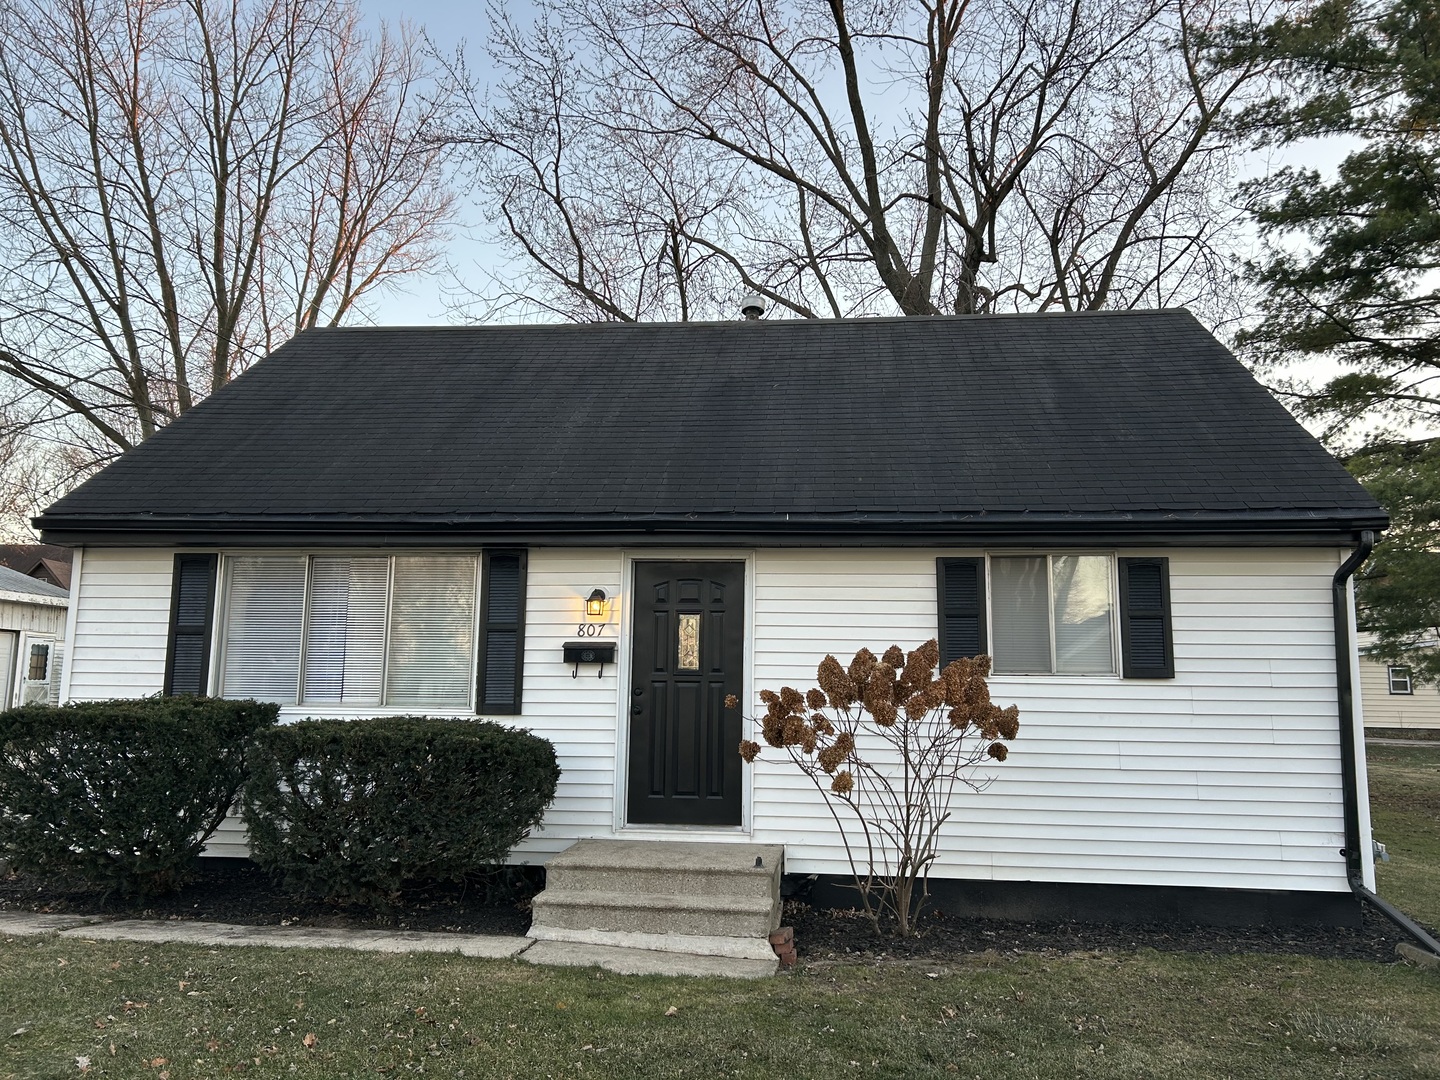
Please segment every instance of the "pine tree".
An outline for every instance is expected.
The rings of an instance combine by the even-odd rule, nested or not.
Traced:
[[[1267,242],[1265,257],[1250,268],[1263,290],[1262,319],[1238,339],[1262,373],[1274,379],[1298,415],[1321,425],[1325,439],[1392,515],[1393,523],[1360,581],[1360,624],[1377,635],[1376,656],[1409,665],[1421,679],[1440,680],[1440,654],[1413,651],[1440,626],[1440,442],[1427,438],[1440,420],[1440,10],[1433,0],[1323,0],[1299,17],[1236,33],[1229,43],[1234,61],[1275,60],[1279,92],[1241,113],[1239,123],[1258,145],[1285,145],[1313,137],[1339,137],[1356,144],[1330,180],[1314,170],[1286,168],[1241,189]],[[1319,364],[1330,376],[1309,384],[1291,377],[1297,366]]]

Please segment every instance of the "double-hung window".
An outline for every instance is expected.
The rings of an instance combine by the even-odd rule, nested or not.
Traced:
[[[1413,690],[1410,668],[1406,666],[1389,666],[1387,670],[1389,693],[1393,695],[1413,695]]]
[[[225,560],[224,614],[221,629],[221,694],[290,704],[373,705],[464,708],[470,704],[475,668],[475,614],[477,558],[469,555],[322,556],[286,555],[245,555]]]
[[[942,662],[982,652],[989,652],[996,675],[1121,675],[1127,678],[1173,678],[1174,666],[1170,632],[1168,559],[1153,557],[1116,557],[1109,554],[1071,553],[1063,554],[994,554],[984,557],[938,559],[937,591]]]

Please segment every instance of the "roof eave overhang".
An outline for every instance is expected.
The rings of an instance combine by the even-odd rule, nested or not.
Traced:
[[[34,520],[46,542],[66,545],[200,547],[355,545],[437,547],[478,544],[613,547],[728,545],[733,546],[1022,546],[1042,543],[1097,546],[1172,545],[1313,546],[1353,543],[1363,530],[1384,530],[1389,520],[1380,512],[1295,511],[1263,512],[1160,511],[1118,514],[967,513],[911,515],[878,512],[826,515],[776,515],[698,514],[675,517],[618,514],[557,517],[524,516],[440,516],[385,519],[371,516],[262,516],[73,518],[46,514]]]

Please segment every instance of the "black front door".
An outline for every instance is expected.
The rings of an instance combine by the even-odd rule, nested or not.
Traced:
[[[741,711],[723,708],[727,693],[743,697],[744,563],[735,562],[636,562],[635,572],[628,808],[628,823],[738,825],[741,821]]]

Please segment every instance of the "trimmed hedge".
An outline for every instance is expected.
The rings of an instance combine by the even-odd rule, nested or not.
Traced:
[[[0,713],[0,857],[17,869],[56,879],[79,881],[130,896],[154,895],[177,887],[234,802],[244,779],[244,754],[248,738],[275,721],[279,706],[252,701],[181,697],[32,706]]]
[[[295,894],[385,907],[407,886],[433,881],[457,881],[499,863],[539,821],[555,794],[560,772],[552,744],[530,733],[489,722],[408,716],[350,720],[308,720],[263,731],[253,742],[244,801],[252,858]]]

